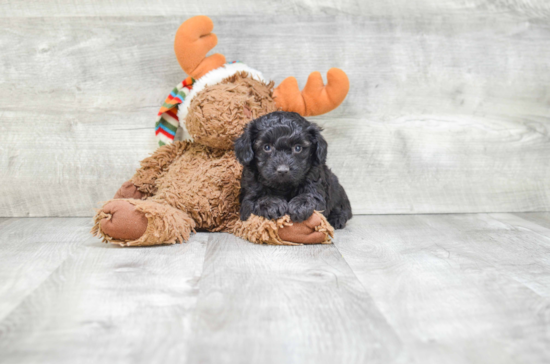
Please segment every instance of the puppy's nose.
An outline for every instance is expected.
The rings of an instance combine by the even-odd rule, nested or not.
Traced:
[[[277,167],[277,174],[280,175],[284,175],[288,174],[289,170],[289,166],[285,165],[281,165]]]

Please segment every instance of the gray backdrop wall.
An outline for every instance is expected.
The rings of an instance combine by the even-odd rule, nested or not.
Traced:
[[[550,209],[550,2],[543,0],[449,0],[291,1],[191,1],[157,0],[93,1],[45,0],[38,2],[14,1],[0,3],[0,216],[89,216],[98,202],[110,198],[122,182],[130,178],[140,161],[155,149],[152,129],[158,108],[170,89],[185,77],[175,59],[172,48],[173,35],[180,24],[190,16],[201,14],[212,16],[219,41],[216,51],[225,54],[228,60],[242,60],[278,83],[293,74],[303,86],[310,71],[320,70],[323,74],[333,65],[344,69],[352,80],[349,96],[339,109],[314,120],[323,126],[329,143],[329,162],[347,190],[356,214],[532,211]]]

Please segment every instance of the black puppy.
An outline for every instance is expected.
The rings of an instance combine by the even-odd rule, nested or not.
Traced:
[[[327,144],[321,133],[321,128],[315,124],[311,123],[298,114],[291,112],[273,112],[250,122],[235,143],[236,157],[244,167],[242,176],[240,200],[241,204],[240,216],[241,220],[246,220],[253,214],[270,219],[275,219],[288,214],[294,222],[301,222],[310,217],[314,210],[321,211],[335,229],[341,229],[352,216],[351,206],[346,193],[336,177],[325,164],[327,153]]]

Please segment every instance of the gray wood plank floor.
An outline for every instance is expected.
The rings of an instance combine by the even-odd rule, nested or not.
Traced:
[[[0,218],[0,363],[7,363],[360,363],[548,363],[550,359],[550,213],[525,213],[521,214],[377,215],[354,217],[346,229],[337,232],[334,246],[279,247],[254,245],[227,234],[196,233],[188,244],[148,248],[122,248],[103,244],[89,235],[89,218]]]

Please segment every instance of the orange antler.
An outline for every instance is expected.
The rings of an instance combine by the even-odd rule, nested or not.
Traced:
[[[174,44],[174,48],[179,64],[186,73],[196,79],[197,79],[213,69],[223,66],[226,62],[225,57],[217,53],[205,58],[208,52],[216,46],[217,42],[217,38],[215,34],[211,33],[213,29],[213,22],[208,16],[195,16],[185,21],[179,28],[176,33]]]
[[[327,74],[327,86],[323,84],[322,75],[318,72],[314,72],[309,75],[306,85],[301,93],[297,81],[294,77],[287,77],[274,91],[274,95],[277,106],[286,111],[293,111],[305,116],[312,116],[324,114],[334,109],[342,103],[348,93],[349,87],[349,81],[347,76],[342,70],[335,68],[331,68]]]

